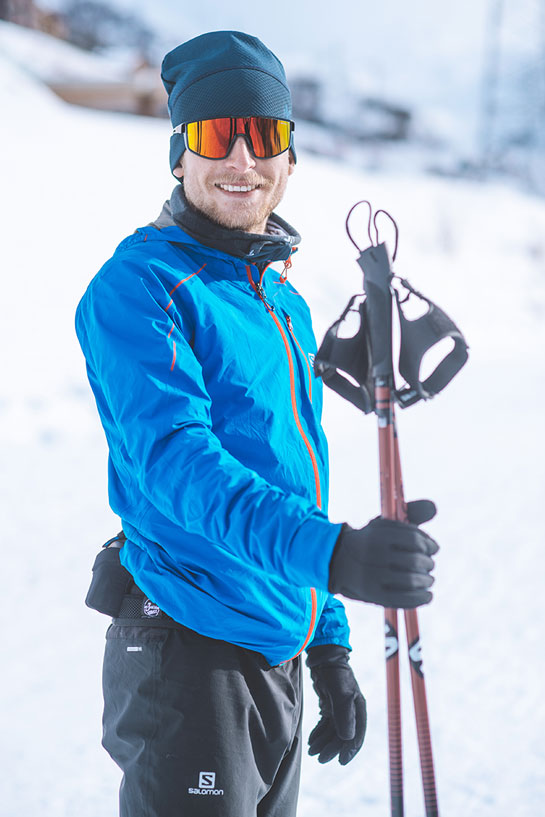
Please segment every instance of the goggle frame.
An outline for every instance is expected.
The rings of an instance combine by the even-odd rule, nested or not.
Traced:
[[[291,120],[272,117],[261,117],[250,116],[246,117],[216,117],[204,120],[198,120],[182,123],[174,128],[172,133],[183,135],[186,149],[194,154],[212,161],[220,161],[228,157],[236,140],[239,136],[243,137],[253,157],[259,160],[269,159],[281,155],[290,149],[293,144],[293,133],[295,129],[295,123]],[[230,141],[227,147],[225,155],[220,157],[213,157],[207,156],[191,148],[189,144],[187,129],[188,125],[199,124],[206,122],[213,122],[218,120],[235,120],[235,132]],[[290,129],[289,142],[286,148],[269,156],[261,157],[256,154],[254,148],[250,135],[243,131],[239,131],[237,125],[237,120],[261,120],[285,123],[290,125]]]

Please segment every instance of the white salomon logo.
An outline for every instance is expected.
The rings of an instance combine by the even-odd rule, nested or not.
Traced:
[[[216,774],[213,772],[200,772],[199,777],[199,788],[215,788],[215,782]]]
[[[207,795],[224,796],[224,790],[215,788],[216,784],[216,772],[199,772],[199,788],[188,788],[188,793],[194,795]]]

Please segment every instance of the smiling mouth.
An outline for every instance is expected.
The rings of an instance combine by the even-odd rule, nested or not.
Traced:
[[[235,185],[229,184],[217,183],[215,186],[219,189],[227,192],[244,193],[250,192],[257,189],[261,189],[261,185]]]

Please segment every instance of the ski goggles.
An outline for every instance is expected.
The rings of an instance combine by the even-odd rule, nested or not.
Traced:
[[[183,134],[186,148],[193,153],[205,158],[217,160],[226,158],[239,134],[244,137],[248,146],[255,158],[262,159],[272,158],[281,154],[291,147],[294,127],[293,121],[261,117],[223,117],[192,122],[181,124],[174,128],[173,133]]]

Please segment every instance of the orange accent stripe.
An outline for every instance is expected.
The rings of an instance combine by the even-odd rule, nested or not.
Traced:
[[[201,266],[200,269],[188,276],[183,279],[182,278],[168,294],[172,296],[174,292],[181,284],[185,282],[191,278],[195,275],[199,274],[206,265],[206,263]],[[173,298],[171,300],[165,309],[168,310],[173,302]]]
[[[167,336],[167,338],[171,338],[170,337],[175,327],[174,321],[171,328]]]
[[[251,285],[255,292],[257,292],[257,287],[252,278],[250,270],[250,266],[246,266],[247,276]]]
[[[173,345],[173,356],[171,365],[170,370],[171,372],[174,368],[175,363],[176,359],[176,344],[174,340]]]
[[[292,327],[290,325],[290,330],[296,344],[301,352],[307,366],[309,377],[309,397],[311,403],[312,401],[312,378],[310,366],[308,359],[298,341],[295,335]]]
[[[301,648],[290,660],[292,660],[301,654],[306,647],[310,641],[313,634],[316,622],[317,614],[317,594],[315,588],[310,589],[311,594],[312,606],[311,620],[308,632],[305,640]]]

